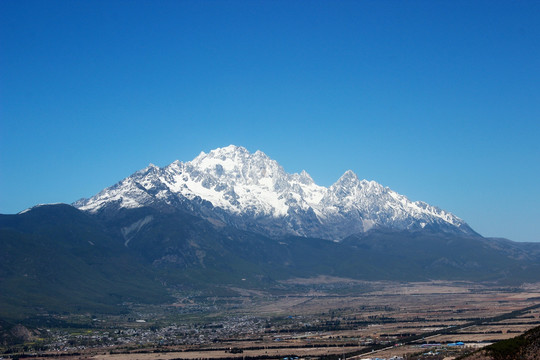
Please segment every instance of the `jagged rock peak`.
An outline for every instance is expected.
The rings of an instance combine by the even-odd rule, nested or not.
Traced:
[[[207,175],[219,178],[228,178],[232,181],[243,183],[259,183],[259,180],[266,178],[278,178],[287,176],[284,170],[276,161],[271,159],[265,154],[258,150],[252,154],[246,148],[232,145],[223,148],[219,148],[211,151],[207,154],[202,152],[193,160],[187,163],[189,168],[194,169]]]
[[[357,186],[361,183],[357,175],[351,170],[347,170],[333,185],[333,186],[338,187],[350,187]]]

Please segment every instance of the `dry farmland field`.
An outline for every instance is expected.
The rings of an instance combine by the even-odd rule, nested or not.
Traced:
[[[247,358],[267,359],[294,358],[324,358],[328,359],[377,357],[382,358],[417,353],[426,347],[451,343],[464,342],[463,348],[481,347],[496,341],[513,337],[540,325],[540,283],[517,286],[441,281],[418,283],[370,282],[328,277],[297,279],[286,281],[276,288],[252,290],[229,288],[227,296],[179,295],[176,304],[157,307],[139,307],[133,304],[129,316],[81,316],[63,320],[82,325],[71,329],[52,328],[39,334],[22,349],[3,349],[4,357],[37,358],[61,357],[65,359],[85,358],[100,359],[204,359]]]

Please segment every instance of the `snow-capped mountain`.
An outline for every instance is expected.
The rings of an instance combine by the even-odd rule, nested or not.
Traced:
[[[88,199],[82,199],[72,204],[77,208],[93,213],[105,213],[123,208],[158,207],[183,209],[207,219],[216,225],[225,224],[274,236],[295,235],[338,240],[355,233],[364,232],[373,228],[394,229],[399,230],[428,228],[460,234],[476,234],[463,220],[450,213],[422,202],[413,202],[401,195],[373,181],[360,180],[350,169],[335,183],[327,188],[316,184],[305,170],[298,174],[289,174],[276,162],[259,150],[252,154],[242,147],[232,145],[201,154],[191,161],[184,163],[176,161],[163,168],[150,165]]]

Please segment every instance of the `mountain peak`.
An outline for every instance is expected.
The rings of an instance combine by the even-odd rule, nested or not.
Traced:
[[[356,174],[351,170],[347,170],[331,187],[331,189],[349,189],[356,188],[360,186],[361,182]]]
[[[285,176],[285,172],[281,166],[275,161],[259,150],[252,154],[244,147],[229,145],[229,146],[212,150],[207,155],[203,152],[193,160],[187,164],[198,171],[214,177],[225,179],[228,183],[241,184],[253,183],[258,184],[261,179],[270,178],[275,180],[281,177]]]
[[[213,149],[207,155],[205,152],[201,152],[201,154],[197,157],[225,158],[233,158],[241,156],[249,156],[250,154],[246,148],[239,146],[234,145],[230,145],[225,147]]]
[[[308,184],[315,184],[314,181],[310,175],[304,170],[302,170],[300,174],[298,176],[300,182],[307,185]]]
[[[338,180],[338,182],[358,182],[359,180],[358,176],[351,170],[347,170]]]

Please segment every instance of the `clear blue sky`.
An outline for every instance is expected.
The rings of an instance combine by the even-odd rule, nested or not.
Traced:
[[[263,151],[282,164],[288,172],[308,171],[318,184],[329,186],[350,168],[361,178],[372,179],[415,200],[422,200],[457,214],[483,235],[505,237],[520,241],[540,241],[540,1],[179,1],[36,1],[4,0],[0,2],[0,213],[15,213],[38,203],[67,202],[90,196],[151,163],[162,167],[177,159],[188,162],[200,152],[232,144]]]

